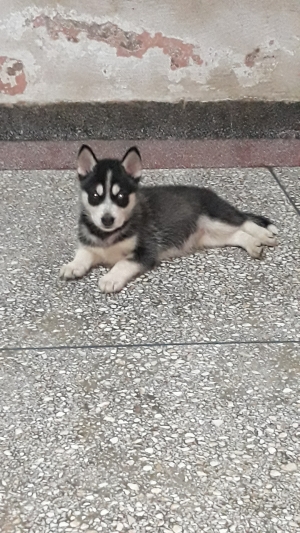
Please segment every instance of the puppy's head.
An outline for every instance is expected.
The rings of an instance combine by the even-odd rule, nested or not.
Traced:
[[[110,159],[97,160],[92,150],[88,146],[83,145],[80,150],[78,156],[78,173],[81,189],[81,199],[85,212],[96,226],[103,231],[110,232],[122,227],[129,218],[136,202],[136,191],[138,186],[138,182],[141,176],[142,166],[140,154],[137,148],[133,147],[128,150],[122,160]]]

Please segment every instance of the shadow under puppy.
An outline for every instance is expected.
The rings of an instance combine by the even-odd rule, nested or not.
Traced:
[[[110,159],[97,160],[92,150],[84,144],[78,154],[78,173],[80,185],[81,207],[79,222],[79,245],[74,260],[61,268],[60,277],[66,279],[75,279],[83,276],[93,267],[99,265],[112,266],[111,270],[99,280],[99,286],[102,292],[107,293],[119,292],[133,278],[155,267],[161,260],[188,254],[203,248],[231,246],[244,248],[252,258],[260,258],[264,246],[275,246],[277,230],[270,220],[262,216],[240,211],[208,189],[192,186],[170,186],[138,187],[142,169],[141,157],[138,149],[134,147],[130,148],[122,160]]]

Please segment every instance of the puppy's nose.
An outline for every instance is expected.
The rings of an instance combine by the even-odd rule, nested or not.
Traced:
[[[114,218],[113,216],[109,214],[105,214],[102,218],[101,220],[104,227],[108,228],[112,226],[114,222]]]

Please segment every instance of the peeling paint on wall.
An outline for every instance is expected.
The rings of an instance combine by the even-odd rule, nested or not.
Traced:
[[[161,5],[155,0],[125,2],[121,0],[93,0],[83,3],[79,0],[48,2],[34,2],[30,0],[9,0],[1,3],[0,38],[0,104],[26,103],[134,101],[208,101],[248,99],[300,101],[300,47],[298,14],[299,0],[290,0],[288,8],[283,9],[279,0],[246,0],[232,1],[232,10],[220,0],[208,2],[166,0]]]
[[[258,46],[256,49],[246,55],[245,60],[245,65],[248,67],[253,67],[255,64],[255,62],[259,55],[260,49]]]
[[[161,49],[165,55],[170,56],[170,68],[174,70],[188,66],[193,63],[200,66],[203,62],[199,55],[195,53],[193,44],[186,43],[179,39],[165,36],[161,32],[156,32],[153,37],[149,32],[145,31],[139,34],[124,30],[115,24],[108,22],[101,24],[94,22],[89,23],[68,18],[64,18],[58,14],[52,17],[42,14],[31,20],[27,20],[27,24],[34,28],[45,27],[50,37],[55,40],[62,34],[68,41],[76,43],[80,41],[81,34],[84,34],[88,39],[105,43],[116,49],[117,56],[142,58],[149,49],[156,48]]]
[[[23,65],[22,61],[7,57],[8,56],[0,56],[0,93],[4,94],[11,95],[11,96],[24,93],[27,83]]]

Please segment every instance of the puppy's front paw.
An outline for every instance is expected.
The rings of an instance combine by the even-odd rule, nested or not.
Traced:
[[[61,279],[68,280],[79,278],[83,276],[86,272],[86,267],[77,263],[76,264],[74,261],[64,265],[61,267],[59,276]]]
[[[121,291],[125,285],[124,281],[109,272],[109,273],[105,275],[99,279],[99,287],[102,293],[115,293]]]

